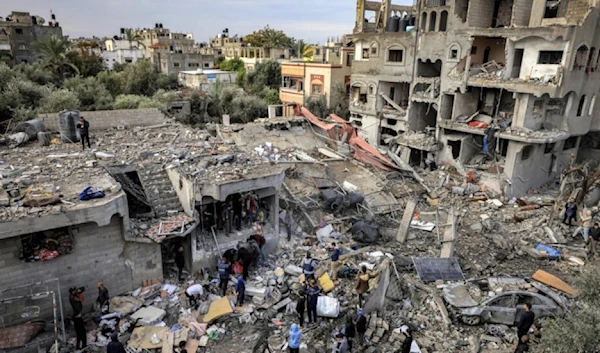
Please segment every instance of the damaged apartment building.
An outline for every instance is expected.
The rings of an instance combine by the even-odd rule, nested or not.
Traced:
[[[577,157],[582,140],[588,141],[587,135],[599,129],[598,108],[595,103],[599,88],[598,74],[600,41],[597,0],[422,0],[411,6],[393,5],[390,1],[376,2],[359,0],[354,31],[355,56],[352,68],[350,100],[351,121],[360,127],[361,133],[371,144],[388,149],[410,164],[422,164],[428,159],[453,166],[462,172],[467,168],[479,170],[490,186],[509,195],[518,196],[551,180],[570,164],[573,156]]]

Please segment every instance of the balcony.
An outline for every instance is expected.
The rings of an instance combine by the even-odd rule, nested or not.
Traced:
[[[494,135],[498,138],[510,140],[524,143],[535,144],[553,143],[565,140],[570,137],[570,134],[564,131],[558,130],[541,130],[535,131],[524,128],[517,128],[507,127],[504,131],[498,132]],[[483,128],[469,126],[468,124],[460,121],[452,120],[439,120],[437,125],[445,129],[468,133],[478,135],[485,135],[485,129]]]

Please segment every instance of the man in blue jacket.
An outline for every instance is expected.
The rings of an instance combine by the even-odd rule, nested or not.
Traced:
[[[217,268],[219,275],[220,283],[220,287],[222,291],[222,296],[226,295],[227,286],[229,281],[230,271],[230,267],[228,263],[227,264],[227,259],[223,257],[221,261],[222,262],[218,264]]]
[[[331,244],[332,249],[331,258],[330,256],[331,262],[331,273],[332,271],[331,278],[333,281],[337,280],[337,275],[339,267],[339,258],[341,254],[341,249],[337,246],[335,242]]]
[[[308,313],[309,325],[313,325],[316,324],[317,316],[317,305],[318,299],[321,289],[317,284],[314,278],[309,281],[309,285],[306,292],[307,300],[307,309]]]
[[[317,264],[316,260],[312,258],[310,252],[307,252],[306,256],[303,260],[302,266],[304,275],[306,280],[314,279],[315,277],[315,270],[317,266]]]
[[[289,333],[289,342],[288,344],[290,353],[299,353],[299,349],[301,338],[301,332],[297,324],[293,323],[291,326]]]
[[[239,274],[237,278],[237,281],[236,285],[235,290],[237,294],[237,306],[242,306],[244,302],[245,294],[245,283],[241,274]]]

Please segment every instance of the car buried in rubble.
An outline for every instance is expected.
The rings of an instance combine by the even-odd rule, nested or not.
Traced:
[[[474,307],[464,308],[460,309],[459,313],[460,319],[464,324],[471,325],[477,325],[483,323],[504,324],[510,326],[516,325],[524,311],[523,304],[527,303],[531,305],[531,310],[535,313],[536,319],[547,317],[558,316],[564,314],[564,309],[553,300],[543,295],[537,293],[525,291],[508,291],[495,296]]]

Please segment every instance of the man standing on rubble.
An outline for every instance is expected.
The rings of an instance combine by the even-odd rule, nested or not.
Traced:
[[[220,284],[220,288],[222,292],[222,296],[226,295],[227,286],[229,281],[230,273],[230,267],[225,257],[223,257],[221,261],[221,263],[219,263],[217,267],[219,275]]]
[[[87,139],[87,142],[88,148],[92,149],[91,148],[89,137],[89,121],[85,120],[83,116],[81,116],[79,122],[76,126],[80,133],[80,137],[82,144],[83,150],[85,150],[85,142]]]
[[[367,328],[367,321],[366,316],[365,316],[363,311],[361,310],[362,311],[358,311],[358,319],[356,325],[356,331],[358,334],[358,343],[359,349],[363,350],[362,349],[365,345],[366,344],[365,339],[365,335]]]
[[[306,292],[307,300],[307,306],[309,325],[315,325],[317,318],[317,308],[318,298],[321,291],[321,288],[317,285],[316,281],[314,277],[309,281],[309,285]]]
[[[98,291],[97,303],[102,314],[107,314],[109,311],[109,294],[107,289],[103,284],[103,282],[99,282],[97,285]]]
[[[184,256],[183,251],[184,253],[184,249],[181,245],[177,250],[176,254],[175,255],[175,263],[178,269],[178,280],[182,282],[183,278],[182,275],[185,262]]]
[[[266,241],[264,237],[262,228],[259,222],[254,222],[253,227],[254,232],[253,238],[256,242],[259,248],[260,252],[261,259],[264,264],[268,264],[268,260],[267,259],[265,245],[266,245]]]
[[[592,219],[592,214],[590,210],[588,209],[584,209],[580,214],[580,225],[575,231],[572,236],[574,238],[580,233],[582,233],[585,243],[587,243],[589,238],[589,233],[591,225]]]
[[[339,258],[341,254],[341,250],[340,249],[336,244],[335,242],[331,244],[332,248],[332,251],[330,259],[331,259],[331,270],[332,274],[331,277],[333,281],[337,280],[337,276],[339,265]]]
[[[524,311],[521,316],[517,325],[517,335],[519,342],[522,337],[528,335],[530,329],[532,328],[536,331],[536,327],[534,323],[535,319],[535,314],[531,310],[530,304],[527,303],[523,304]]]
[[[291,242],[293,218],[291,207],[287,206],[284,217],[284,223],[286,228],[287,236],[287,240]]]
[[[307,252],[306,256],[303,260],[302,269],[303,267],[303,272],[307,281],[315,278],[315,270],[317,266],[317,264],[316,260],[312,258],[310,252]]]
[[[571,221],[574,220],[576,221],[577,209],[577,205],[574,199],[569,199],[565,206],[565,214],[563,219],[563,223],[567,225],[566,221],[568,220],[568,225],[571,226]]]
[[[361,309],[363,305],[363,295],[368,292],[369,288],[369,279],[374,278],[379,274],[377,272],[369,274],[367,271],[367,267],[363,265],[360,272],[357,276],[355,287],[356,292],[358,297],[358,305]]]
[[[596,252],[596,249],[598,241],[600,241],[600,227],[598,223],[595,223],[593,227],[591,228],[590,233],[590,251],[589,251],[588,255],[590,259],[594,257]]]

